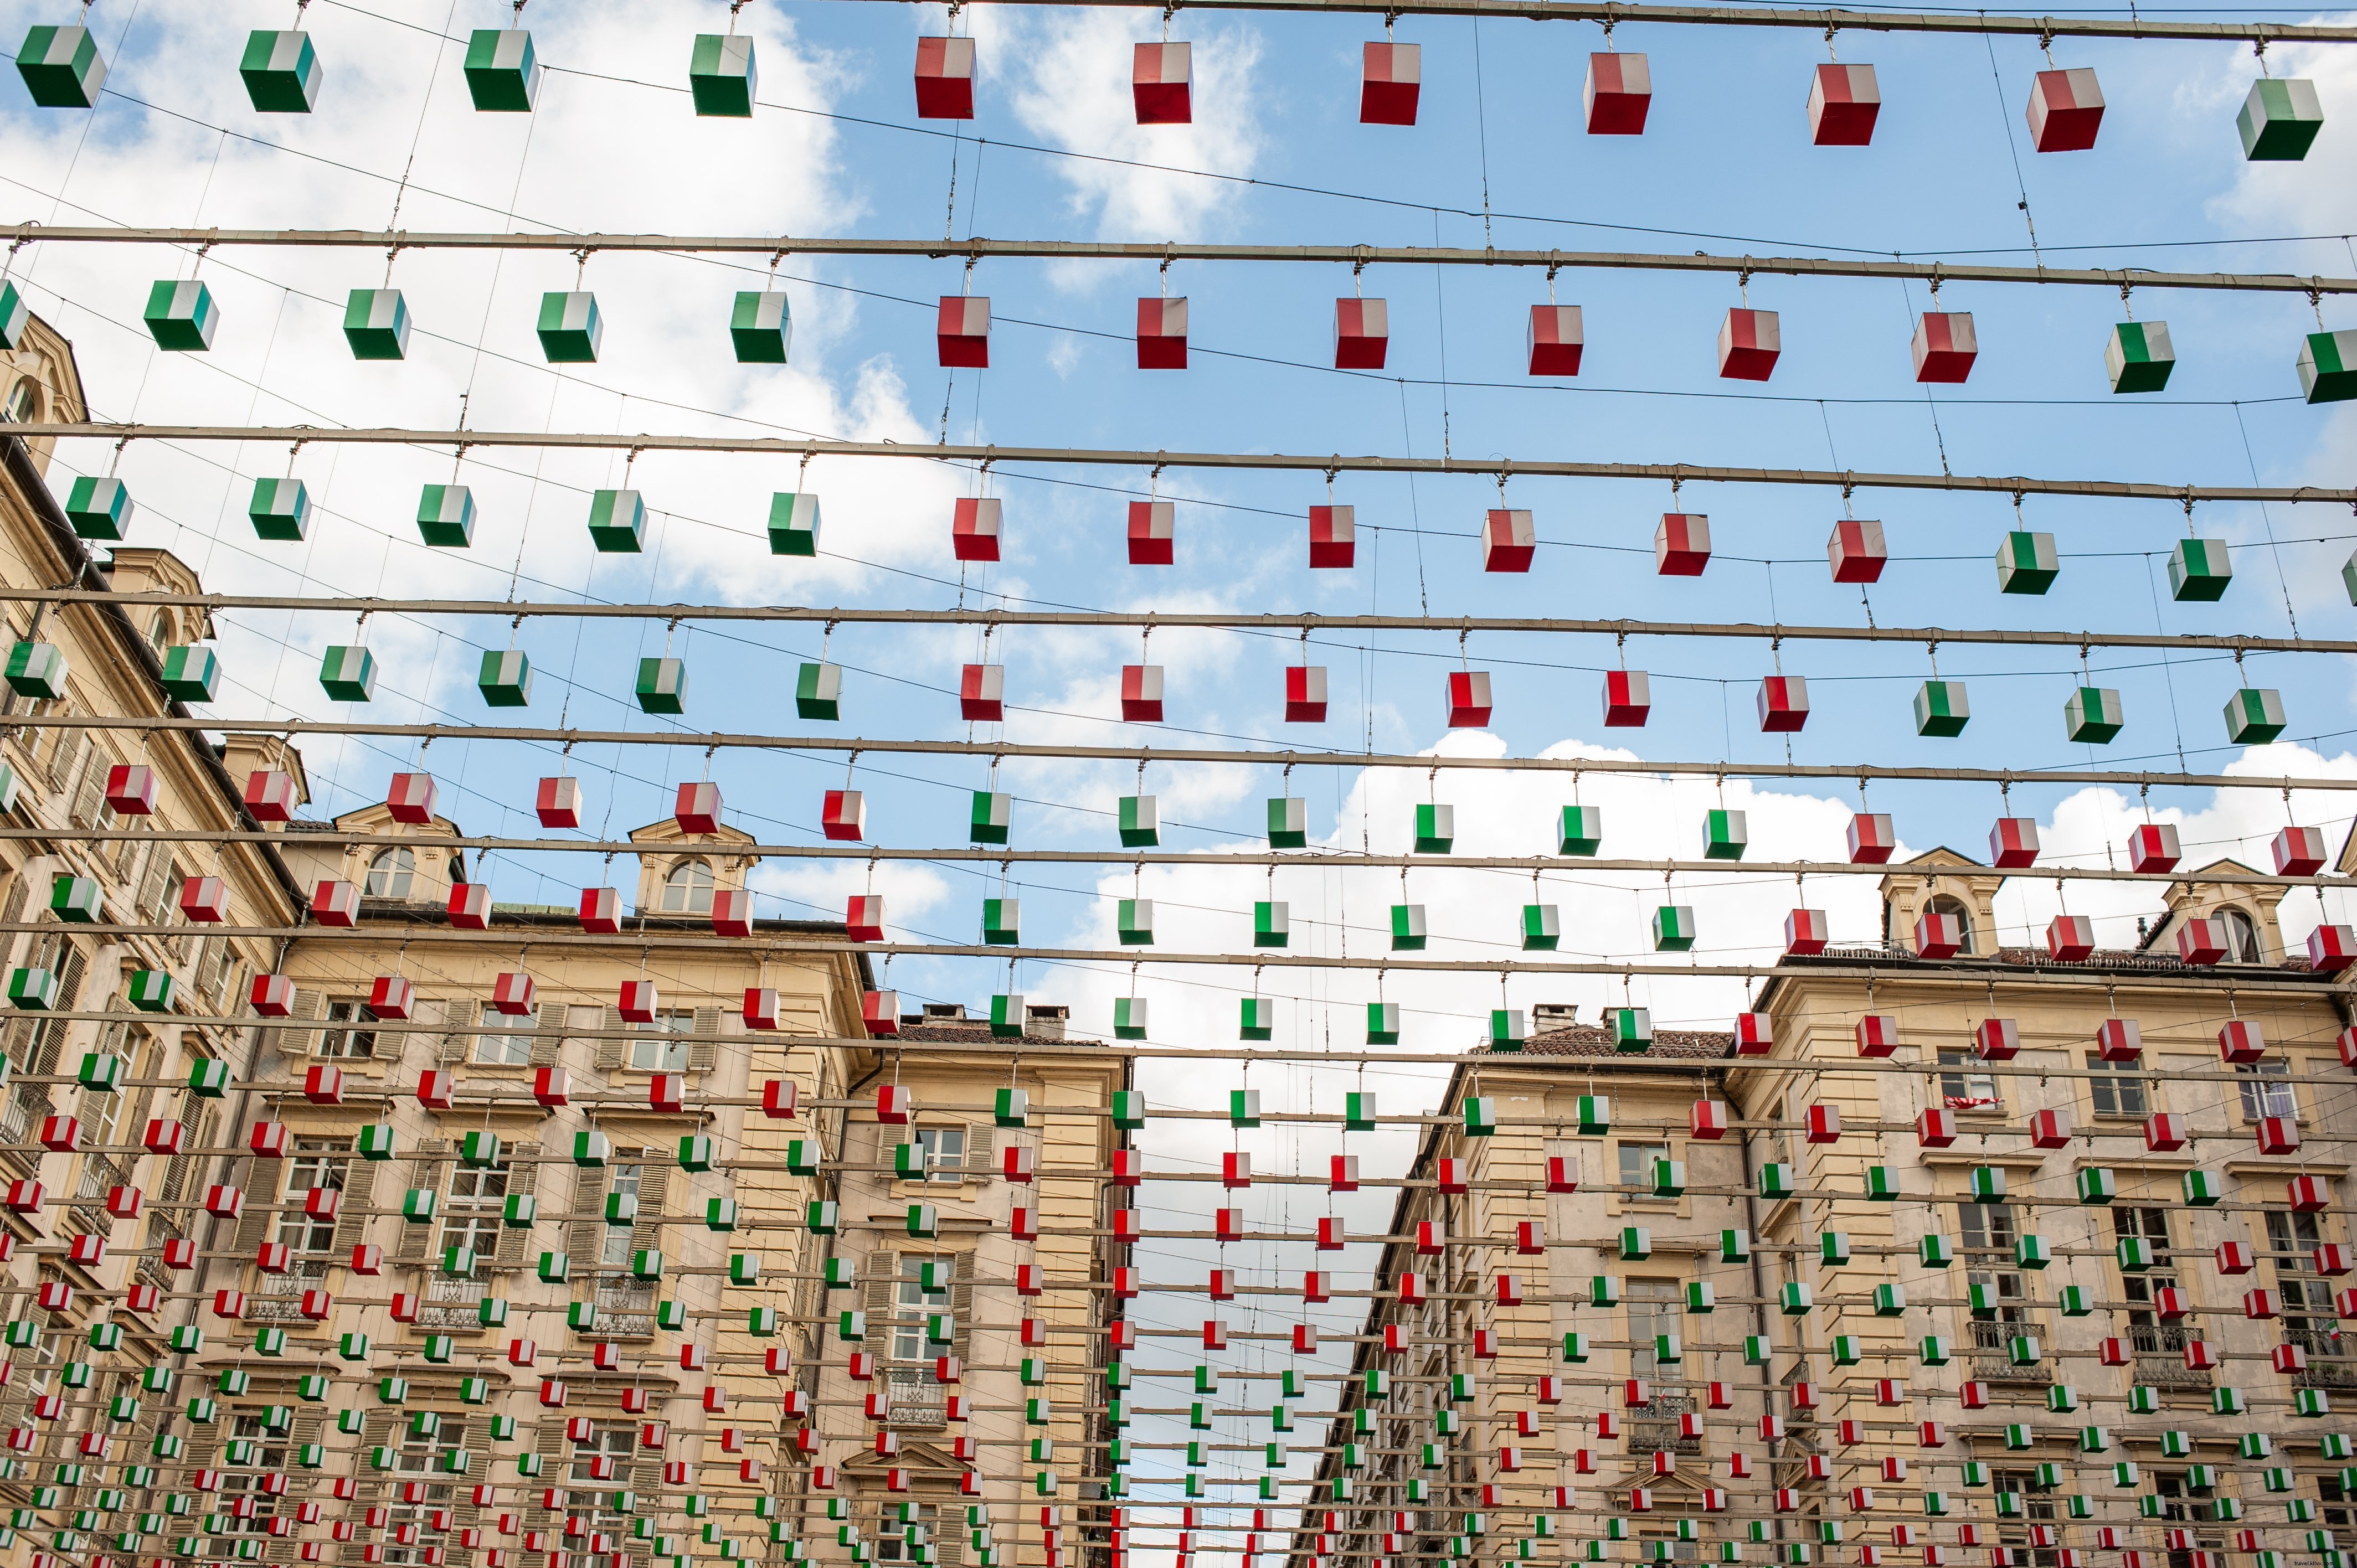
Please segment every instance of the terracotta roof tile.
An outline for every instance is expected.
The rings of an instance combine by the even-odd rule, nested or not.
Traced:
[[[1488,1052],[1479,1053],[1534,1057],[1602,1058],[1634,1061],[1651,1058],[1682,1059],[1716,1059],[1733,1056],[1736,1046],[1732,1033],[1681,1030],[1657,1030],[1652,1045],[1643,1051],[1619,1050],[1613,1033],[1597,1026],[1571,1026],[1532,1035],[1521,1053]]]

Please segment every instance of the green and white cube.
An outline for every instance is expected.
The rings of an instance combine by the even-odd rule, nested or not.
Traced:
[[[542,73],[529,30],[475,29],[471,31],[462,70],[477,112],[528,113],[533,108]]]
[[[1426,947],[1427,935],[1425,907],[1420,904],[1398,904],[1391,907],[1391,946],[1393,950],[1421,950]]]
[[[1568,855],[1592,856],[1598,853],[1601,840],[1601,808],[1570,804],[1561,809],[1557,831],[1558,853]]]
[[[1921,685],[1912,704],[1918,736],[1950,738],[1961,734],[1968,723],[1970,715],[1966,689],[1964,682],[1930,679]]]
[[[1454,840],[1454,815],[1453,805],[1428,803],[1415,806],[1414,819],[1414,854],[1447,854],[1450,853]]]
[[[1011,796],[1007,793],[976,789],[973,794],[970,819],[970,843],[1006,845],[1009,841],[1011,809]]]
[[[984,903],[983,922],[983,940],[987,945],[1016,945],[1019,943],[1020,900],[1013,898],[986,898]]]
[[[675,658],[650,658],[640,660],[635,693],[640,711],[651,714],[678,714],[684,712],[684,696],[687,680],[683,661]]]
[[[336,701],[366,703],[371,700],[377,671],[371,654],[362,646],[334,645],[326,649],[320,668],[320,682],[327,694]]]
[[[639,553],[642,546],[646,510],[640,492],[634,489],[596,489],[588,520],[588,529],[595,549],[600,553]]]
[[[1134,996],[1114,998],[1114,1037],[1122,1039],[1142,1039],[1147,1036],[1147,1006],[1146,998]]]
[[[69,664],[62,651],[55,643],[21,641],[13,644],[5,671],[9,688],[16,694],[54,701],[65,694]]]
[[[1273,848],[1305,848],[1307,844],[1306,799],[1292,797],[1275,797],[1266,800],[1266,823],[1269,844]]]
[[[770,546],[773,555],[813,557],[817,554],[820,526],[819,500],[815,495],[802,492],[774,492],[768,524]]]
[[[186,281],[158,280],[153,284],[144,313],[144,321],[159,349],[173,351],[209,351],[219,322],[219,312],[204,282],[192,278]]]
[[[1666,905],[1658,908],[1652,918],[1652,926],[1655,950],[1662,951],[1682,951],[1691,950],[1695,940],[1695,916],[1693,907]]]
[[[455,484],[427,484],[423,486],[416,519],[422,542],[430,546],[448,548],[470,547],[476,514],[469,487]]]
[[[18,70],[37,106],[48,108],[90,108],[95,105],[108,69],[89,29],[79,26],[38,25],[30,27],[17,57]]]
[[[2229,549],[2224,540],[2190,538],[2178,542],[2169,567],[2173,598],[2180,602],[2209,602],[2220,599],[2230,585],[2233,575]]]
[[[2124,725],[2123,712],[2117,689],[2078,687],[2065,704],[2066,736],[2071,741],[2095,744],[2107,743],[2115,738]]]
[[[1748,823],[1745,811],[1722,809],[1706,811],[1704,827],[1704,854],[1706,859],[1741,860],[1748,847]]]
[[[479,688],[488,707],[522,707],[528,706],[533,676],[528,657],[522,650],[485,650],[479,671]]]
[[[1624,1006],[1607,1010],[1608,1026],[1612,1036],[1616,1051],[1633,1051],[1646,1050],[1654,1041],[1654,1030],[1649,1008]]]
[[[1376,1002],[1368,1004],[1365,1040],[1370,1045],[1396,1045],[1400,1037],[1400,1004]]]
[[[14,350],[20,345],[30,320],[29,306],[12,282],[0,281],[0,349]]]
[[[696,114],[700,117],[751,117],[757,87],[757,74],[753,39],[748,36],[696,35],[693,48],[690,72],[690,87]]]
[[[175,979],[167,971],[139,970],[133,974],[128,989],[130,1000],[136,1009],[148,1012],[168,1012],[173,1008],[177,994]]]
[[[2174,368],[2173,346],[2166,321],[2117,323],[2106,345],[2105,360],[2108,378],[2115,394],[2163,391]]]
[[[53,972],[44,968],[16,968],[11,972],[8,991],[10,1003],[20,1010],[52,1011],[57,1005],[58,980]]]
[[[365,360],[404,360],[410,331],[410,319],[401,290],[389,288],[367,289],[352,289],[349,295],[343,329],[355,359]]]
[[[993,995],[990,1005],[989,1028],[993,1037],[1006,1038],[1019,1037],[1023,1035],[1027,1013],[1026,998],[1020,993],[997,993]]]
[[[1491,1050],[1499,1052],[1520,1052],[1528,1038],[1527,1015],[1523,1008],[1496,1008],[1491,1012],[1490,1046]]]
[[[2059,573],[2059,559],[2052,533],[2016,531],[2007,532],[1996,557],[2000,592],[2019,595],[2041,596],[2049,590]]]
[[[307,487],[299,478],[258,478],[249,505],[249,516],[258,537],[266,540],[300,542],[307,535],[309,506]]]
[[[1532,904],[1522,907],[1522,944],[1524,950],[1555,950],[1559,945],[1561,931],[1559,907],[1552,904]]]
[[[832,663],[804,661],[798,666],[795,699],[796,715],[802,719],[832,722],[841,719],[842,668]]]
[[[594,294],[587,292],[549,291],[543,295],[536,328],[547,363],[596,363],[602,338],[602,322]]]
[[[1139,898],[1117,900],[1117,921],[1118,936],[1121,945],[1152,945],[1154,939],[1153,900]]]
[[[1119,798],[1117,812],[1118,831],[1121,845],[1128,848],[1153,847],[1158,845],[1158,805],[1157,797],[1149,794]]]
[[[1257,948],[1285,948],[1289,940],[1289,904],[1283,901],[1256,901],[1254,908],[1254,945]]]
[[[764,292],[742,291],[736,294],[730,322],[730,334],[736,357],[738,363],[787,363],[791,328],[788,296],[781,291]]]
[[[2314,82],[2309,80],[2263,78],[2253,86],[2237,117],[2237,129],[2248,161],[2298,161],[2304,158],[2322,126],[2324,117]]]
[[[1273,1038],[1274,1020],[1274,1000],[1263,997],[1245,997],[1240,1002],[1240,1038],[1248,1041],[1265,1041]]]
[[[309,113],[314,109],[324,72],[307,33],[258,29],[251,32],[239,67],[253,109],[260,113]]]
[[[2235,744],[2265,744],[2278,738],[2287,725],[2279,691],[2274,689],[2246,688],[2236,690],[2222,710],[2230,740]]]
[[[2311,404],[2357,398],[2357,329],[2334,332],[2319,332],[2306,335],[2298,362],[2298,371],[2305,400]]]
[[[119,541],[124,538],[135,507],[126,486],[117,478],[85,475],[73,480],[64,510],[76,536],[87,540]]]

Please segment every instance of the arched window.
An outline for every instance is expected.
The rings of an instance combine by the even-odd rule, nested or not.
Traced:
[[[2226,961],[2240,964],[2258,964],[2263,961],[2256,923],[2247,912],[2239,908],[2229,906],[2218,909],[2217,916],[2225,936]]]
[[[468,883],[467,871],[463,854],[454,854],[449,857],[447,867],[449,882],[455,886],[462,886]]]
[[[1956,920],[1960,938],[1959,953],[1965,955],[1976,954],[1976,937],[1971,912],[1962,901],[1951,897],[1941,896],[1932,898],[1929,906],[1932,912],[1950,917]]]
[[[368,897],[404,899],[410,896],[414,878],[414,862],[412,851],[403,846],[381,851],[371,863],[363,890]]]
[[[158,610],[151,621],[148,632],[148,639],[159,657],[171,642],[173,628],[172,619],[168,611]]]
[[[27,424],[39,422],[39,388],[30,376],[19,380],[11,390],[5,405],[5,417],[11,422]]]
[[[662,911],[698,914],[709,913],[713,906],[714,876],[710,864],[695,858],[678,862],[667,875],[659,906]]]

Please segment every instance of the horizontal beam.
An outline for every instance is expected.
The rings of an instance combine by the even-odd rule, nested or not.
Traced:
[[[124,443],[137,441],[386,446],[772,455],[783,457],[873,457],[1001,465],[1019,464],[1327,474],[1468,475],[1806,486],[1834,489],[1933,490],[2012,496],[2051,495],[2170,502],[2239,501],[2357,504],[2357,488],[2167,484],[2135,481],[1899,473],[1449,456],[1426,458],[949,445],[712,435],[298,426],[140,424],[83,422],[24,424],[14,429],[24,439],[85,438]]]
[[[2277,638],[2247,635],[2075,632],[2030,629],[1816,626],[1748,622],[1693,622],[1538,617],[1331,615],[1311,612],[1014,611],[974,607],[936,609],[762,606],[624,604],[390,598],[318,595],[236,595],[0,587],[0,603],[120,605],[125,608],[187,607],[212,612],[264,609],[312,610],[341,616],[428,615],[634,621],[852,625],[978,625],[989,628],[1060,627],[1281,631],[1289,634],[1348,631],[1412,631],[1679,637],[1740,639],[2102,649],[2157,649],[2228,652],[2357,654],[2357,639]]]
[[[306,736],[345,736],[453,741],[512,739],[557,746],[619,746],[984,757],[996,761],[1051,758],[1308,768],[1393,768],[1423,771],[1545,772],[1578,778],[1583,775],[1966,782],[2001,784],[2096,784],[2160,788],[2357,790],[2357,778],[2238,775],[2068,768],[2029,769],[1751,762],[1683,762],[1566,757],[1502,757],[1278,749],[1084,746],[736,734],[722,732],[551,729],[527,726],[370,724],[335,720],[56,714],[12,716],[10,727],[159,733],[173,731]]]
[[[2307,295],[2357,294],[2357,279],[2282,274],[2192,273],[1840,258],[1449,247],[1092,242],[1059,240],[901,240],[859,237],[321,230],[236,230],[159,227],[51,226],[22,221],[0,231],[19,242],[142,244],[226,248],[543,251],[581,255],[594,252],[846,256],[921,259],[1043,259],[1155,263],[1193,262],[1308,263],[1337,266],[1433,265],[1665,272],[1738,276],[1829,277],[2092,286],[2290,293]],[[2323,30],[2357,42],[2355,28]]]

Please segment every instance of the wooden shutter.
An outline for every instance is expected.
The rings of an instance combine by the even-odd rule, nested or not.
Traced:
[[[446,1157],[452,1146],[447,1139],[427,1139],[420,1142],[419,1155],[408,1167],[407,1187],[442,1193],[449,1167]],[[439,1223],[422,1225],[409,1223],[404,1217],[394,1257],[406,1262],[429,1256],[434,1235],[439,1229]]]
[[[294,1415],[288,1438],[291,1449],[323,1441],[326,1420],[324,1412],[298,1409]],[[318,1474],[296,1468],[289,1468],[289,1494],[298,1498],[316,1491],[318,1485]]]
[[[356,1155],[346,1164],[338,1219],[332,1242],[338,1255],[348,1258],[351,1248],[365,1241],[372,1218],[373,1191],[379,1165]]]
[[[53,747],[48,760],[48,781],[52,791],[63,793],[69,787],[71,770],[81,758],[88,744],[86,732],[78,729],[66,732],[62,743]]]
[[[996,1128],[990,1125],[969,1124],[967,1128],[964,1168],[970,1179],[978,1179],[986,1185],[995,1175],[994,1165],[996,1155]]]
[[[182,1462],[184,1474],[211,1466],[221,1442],[221,1424],[192,1426],[188,1435]]]
[[[952,1353],[963,1359],[969,1355],[974,1294],[974,1255],[970,1250],[954,1253],[951,1308],[955,1316]]]
[[[322,1036],[321,1031],[283,1026],[265,1030],[264,1036],[264,1048],[274,1048],[286,1055],[309,1056],[317,1049]],[[324,1016],[326,999],[323,993],[297,987],[294,992],[290,1003],[290,1017],[317,1021]]]
[[[956,1504],[944,1504],[937,1506],[931,1539],[934,1546],[934,1563],[937,1568],[963,1568],[968,1537],[967,1531],[960,1527],[962,1520]]]
[[[562,1487],[568,1478],[570,1445],[565,1439],[565,1416],[552,1412],[542,1415],[534,1432],[534,1452],[543,1458],[543,1486],[527,1488],[526,1520],[532,1528],[543,1528],[551,1516],[539,1501],[548,1486]]]
[[[250,1156],[243,1161],[237,1181],[245,1197],[233,1244],[240,1260],[251,1260],[262,1243],[271,1239],[277,1216],[269,1209],[278,1202],[283,1162]]]
[[[98,826],[100,815],[104,809],[103,793],[108,772],[113,764],[112,753],[102,746],[92,747],[91,757],[81,779],[70,810],[69,818],[74,825],[88,828]]]
[[[573,1277],[578,1281],[587,1281],[597,1265],[602,1251],[602,1208],[610,1173],[603,1167],[576,1167],[572,1217],[565,1228],[565,1247]]]
[[[0,899],[0,924],[12,925],[21,921],[27,900],[29,877],[21,873],[13,878],[4,899]],[[0,936],[0,961],[13,965],[15,950],[18,940],[17,935]]]
[[[346,1511],[348,1516],[361,1512],[365,1505],[382,1500],[387,1484],[372,1466],[370,1450],[393,1441],[397,1423],[401,1419],[400,1412],[380,1409],[369,1412],[364,1420],[359,1453],[351,1457],[352,1472],[358,1480],[357,1496]]]
[[[691,1071],[713,1071],[717,1066],[717,1040],[721,1027],[722,1009],[716,1006],[697,1008],[694,1013],[691,1047],[688,1065]]]
[[[442,1026],[441,1035],[425,1032],[402,1036],[404,1055],[412,1040],[423,1046],[431,1058],[444,1065],[462,1063],[469,1053],[475,1020],[468,1015],[471,1004],[468,999],[447,999],[419,1003],[420,1022]]]
[[[536,1194],[542,1144],[535,1142],[517,1144],[511,1155],[507,1191],[510,1197]],[[529,1262],[533,1228],[510,1229],[503,1220],[492,1266],[502,1270],[522,1267]]]
[[[534,1068],[557,1065],[561,1058],[566,1009],[561,1005],[552,1003],[544,1003],[535,1010],[530,1062]]]
[[[69,940],[65,945],[63,957],[59,974],[59,1005],[61,1010],[71,1011],[79,1009],[87,964],[79,948]],[[45,1033],[37,1062],[30,1070],[37,1074],[54,1073],[69,1031],[67,1025],[59,1024]]]
[[[614,1033],[624,1027],[618,1007],[608,1005],[604,1008],[600,1027],[608,1034],[596,1042],[595,1066],[601,1070],[619,1070],[624,1065],[626,1041]]]
[[[154,923],[159,923],[156,918],[168,906],[172,894],[174,874],[178,869],[168,850],[159,843],[151,849],[140,887],[138,908]]]
[[[864,1287],[864,1307],[867,1319],[868,1345],[888,1350],[888,1337],[897,1287],[899,1269],[899,1255],[892,1251],[878,1250],[867,1253],[863,1263],[866,1277]]]
[[[641,1159],[639,1197],[639,1220],[632,1232],[631,1246],[633,1252],[642,1250],[662,1251],[663,1219],[670,1172],[661,1162],[666,1152],[659,1147],[646,1151]]]

